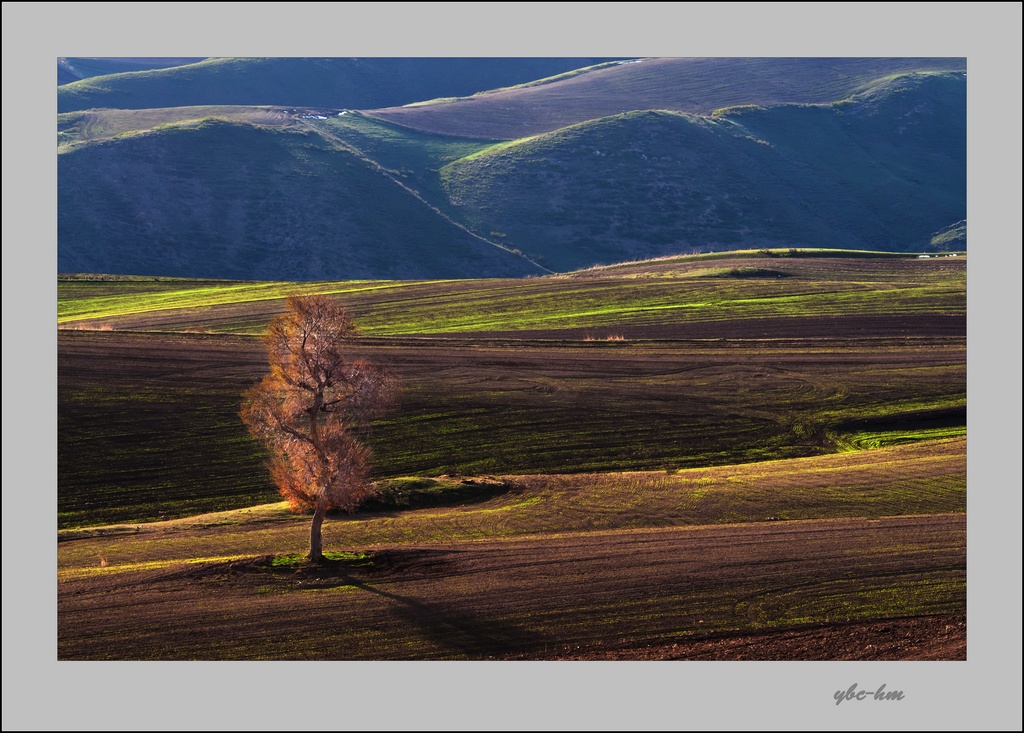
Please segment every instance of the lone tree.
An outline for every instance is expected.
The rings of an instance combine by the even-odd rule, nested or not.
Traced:
[[[370,452],[353,433],[391,402],[397,387],[390,373],[350,354],[358,331],[343,307],[327,296],[289,297],[286,312],[272,320],[263,338],[268,350],[270,372],[245,394],[241,417],[252,435],[268,449],[271,477],[294,510],[312,509],[309,560],[323,562],[322,525],[326,512],[335,509],[352,511],[369,492]]]

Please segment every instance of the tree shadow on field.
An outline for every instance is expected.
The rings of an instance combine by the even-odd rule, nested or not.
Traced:
[[[248,582],[265,587],[269,578],[273,587],[300,593],[346,587],[372,594],[389,602],[386,614],[392,616],[396,626],[406,625],[408,636],[428,641],[420,653],[402,654],[405,645],[383,643],[377,660],[408,659],[419,656],[429,657],[481,659],[510,657],[533,653],[559,645],[554,640],[493,617],[500,610],[475,613],[472,606],[490,607],[488,593],[501,592],[482,589],[478,595],[467,597],[462,604],[429,601],[385,590],[378,585],[384,582],[414,582],[451,577],[458,551],[418,548],[393,548],[362,553],[338,553],[352,556],[331,558],[329,552],[322,563],[312,564],[300,558],[268,555],[177,572],[194,579],[203,578],[219,581]],[[391,636],[400,643],[401,635]]]
[[[375,579],[394,581],[416,581],[449,576],[454,559],[451,551],[416,548],[382,550],[372,553],[362,562],[327,562],[319,566],[309,566],[303,573],[307,579],[305,587],[309,589],[346,586],[378,596],[391,602],[392,613],[425,639],[445,651],[445,656],[474,658],[503,657],[551,646],[551,641],[509,623],[474,613],[456,604],[428,602],[422,599],[385,590],[374,583]],[[380,659],[388,658],[386,650]],[[397,654],[394,658],[407,658]]]
[[[450,652],[452,657],[467,657],[473,659],[500,658],[516,653],[530,652],[552,644],[535,633],[496,619],[473,615],[446,604],[428,603],[413,597],[386,591],[363,581],[353,579],[348,585],[392,601],[395,615],[420,632],[423,638]]]

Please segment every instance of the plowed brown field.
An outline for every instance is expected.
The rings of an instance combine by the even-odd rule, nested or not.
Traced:
[[[241,394],[267,367],[257,335],[296,284],[70,281],[63,289],[64,326],[58,342],[58,657],[71,659],[964,659],[966,652],[966,345],[964,260],[823,256],[664,260],[534,280],[308,285],[338,294],[366,327],[365,353],[396,372],[404,386],[399,409],[374,425],[375,475],[411,492],[325,524],[325,549],[338,554],[323,568],[304,563],[309,519],[286,512],[238,415]],[[778,270],[777,278],[744,280],[751,262]]]
[[[841,624],[875,616],[882,604],[895,618],[958,613],[965,607],[965,518],[961,514],[875,520],[836,520],[540,536],[499,540],[374,548],[370,565],[323,568],[269,568],[264,558],[107,573],[104,567],[63,580],[59,587],[59,654],[60,658],[117,659],[432,659],[567,656],[693,641],[736,649],[729,636],[767,629],[784,630],[808,624]],[[888,658],[913,655],[922,639],[888,650]],[[742,654],[760,657],[747,638]],[[807,651],[794,647],[791,658],[806,658]],[[785,650],[764,638],[773,655]]]

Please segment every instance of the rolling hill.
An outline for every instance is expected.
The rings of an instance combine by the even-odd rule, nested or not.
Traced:
[[[638,62],[611,62],[448,103],[429,103],[403,108],[408,114],[455,114],[461,122],[440,132],[405,126],[416,119],[332,107],[238,104],[83,110],[58,114],[58,270],[73,272],[251,279],[426,278],[519,276],[685,252],[764,247],[830,247],[892,251],[950,251],[966,249],[966,74],[961,71],[914,71],[892,75],[892,69],[964,65],[958,59],[733,59],[651,59]],[[253,80],[252,97],[268,98],[287,77],[337,101],[329,85],[316,87],[314,69],[358,96],[430,91],[412,77],[440,73],[456,60],[435,58],[418,70],[406,59],[336,60],[287,59],[269,67],[265,90]],[[504,139],[531,119],[564,122],[613,103],[638,107],[532,136]],[[214,76],[260,69],[261,60],[216,60],[146,74],[165,80],[199,69]],[[450,86],[488,75],[486,69],[448,80]],[[168,98],[160,82],[146,88],[153,98]],[[92,82],[119,86],[121,77],[106,76]],[[387,85],[373,87],[372,80],[392,71]],[[672,105],[697,107],[703,114],[674,110]],[[727,100],[742,100],[740,106],[718,107]],[[497,99],[520,100],[505,109]],[[753,102],[788,98],[785,104]],[[645,108],[659,100],[670,107]]]
[[[97,108],[132,109],[208,105],[270,105],[369,108],[406,104],[434,97],[465,95],[492,88],[518,84],[598,63],[605,59],[575,58],[361,58],[212,58],[193,64],[164,69],[105,75],[63,85],[57,90],[58,113]]]
[[[825,106],[740,107],[707,117],[660,111],[629,112],[491,148],[448,164],[440,173],[448,198],[460,217],[475,227],[502,232],[505,241],[557,272],[628,257],[649,257],[684,251],[769,246],[819,246],[896,251],[928,245],[932,233],[966,218],[966,85],[962,73],[900,76],[847,101]]]
[[[967,71],[964,58],[665,58],[606,63],[580,73],[540,83],[490,91],[462,99],[373,110],[375,117],[423,131],[470,137],[513,139],[548,132],[580,122],[636,110],[660,109],[706,115],[720,108],[738,105],[823,104],[838,101],[859,93],[887,77],[923,71]]]
[[[274,500],[259,451],[237,416],[242,393],[266,368],[265,348],[257,339],[290,295],[317,292],[339,299],[360,325],[366,354],[395,370],[405,386],[400,410],[375,426],[373,441],[380,476],[659,470],[809,456],[925,438],[962,436],[965,423],[966,258],[850,253],[777,251],[698,255],[536,278],[439,281],[272,283],[77,278],[58,283],[59,506],[66,519],[124,521]]]

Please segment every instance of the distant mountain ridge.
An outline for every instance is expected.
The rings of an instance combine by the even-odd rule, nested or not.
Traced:
[[[197,63],[163,69],[106,75],[67,84],[58,88],[58,113],[97,108],[134,109],[208,105],[257,105],[343,107],[362,109],[400,105],[436,97],[465,95],[493,88],[523,83],[608,60],[582,58],[229,58],[211,58]]]
[[[88,78],[110,74],[166,68],[200,62],[204,59],[200,57],[58,57],[57,62],[57,74],[58,86]]]
[[[427,132],[495,139],[514,139],[559,129],[572,124],[635,110],[657,109],[707,115],[720,108],[740,105],[827,104],[859,94],[886,77],[925,71],[966,72],[966,59],[954,58],[656,58],[606,63],[546,84],[491,91],[461,99],[403,107],[371,110],[372,116]]]

